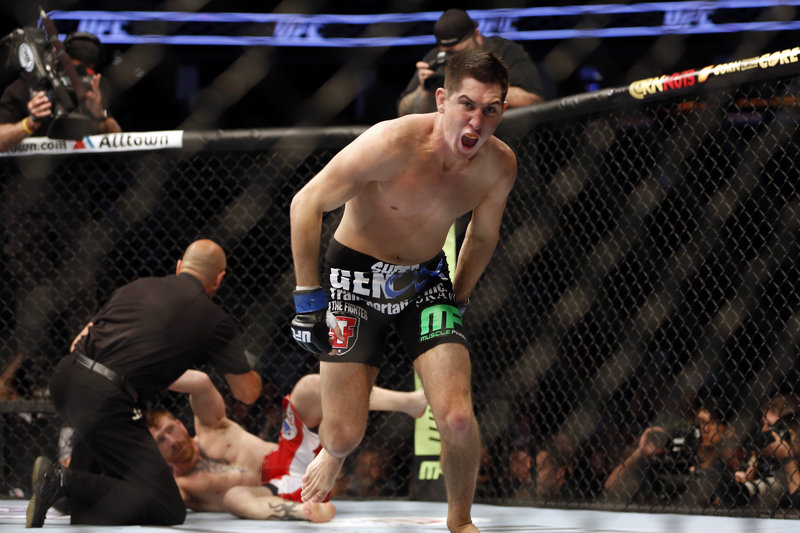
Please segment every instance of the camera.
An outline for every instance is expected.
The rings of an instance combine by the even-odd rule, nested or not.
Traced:
[[[768,476],[762,479],[756,479],[752,481],[748,481],[742,484],[749,497],[753,497],[760,494],[763,495],[774,493],[776,485],[779,491],[782,490],[782,486],[778,481],[775,476]]]
[[[448,51],[440,51],[433,60],[428,63],[430,68],[435,73],[424,80],[424,88],[428,91],[434,91],[438,88],[444,86],[445,72],[445,68],[448,61],[453,53]]]
[[[668,437],[662,447],[666,450],[665,454],[658,456],[660,461],[665,465],[679,472],[689,471],[690,467],[696,465],[697,455],[697,449],[700,443],[700,430],[697,426],[687,430],[674,433]]]
[[[666,503],[670,502],[685,492],[688,488],[689,478],[692,474],[692,469],[697,463],[697,449],[700,443],[700,430],[697,426],[687,430],[679,431],[669,434],[664,434],[664,439],[657,445],[665,452],[652,456],[645,467],[642,489],[645,500]]]
[[[70,76],[59,58],[58,53],[44,31],[34,28],[19,28],[11,32],[0,41],[6,52],[6,68],[18,73],[32,91],[45,91],[52,104],[52,116],[47,126],[47,136],[56,139],[71,139],[78,140],[89,134],[92,128],[92,119],[88,112],[82,109],[76,90],[75,84],[80,82],[82,93],[89,89],[91,77],[85,69],[76,76]]]
[[[768,446],[774,442],[773,432],[777,434],[779,438],[783,441],[789,442],[791,438],[790,428],[796,421],[794,413],[790,415],[786,415],[778,419],[773,425],[769,426],[769,430],[765,432],[759,432],[751,436],[749,440],[748,447],[755,450],[760,450]]]
[[[784,489],[783,485],[775,476],[770,475],[741,483],[736,481],[732,476],[721,481],[719,485],[715,490],[715,496],[719,504],[728,507],[742,507],[751,504],[756,501],[762,501],[777,497]]]

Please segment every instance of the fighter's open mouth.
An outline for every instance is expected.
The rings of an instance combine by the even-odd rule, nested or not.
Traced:
[[[479,137],[473,134],[466,133],[462,136],[461,141],[464,146],[468,148],[472,148],[478,141]]]

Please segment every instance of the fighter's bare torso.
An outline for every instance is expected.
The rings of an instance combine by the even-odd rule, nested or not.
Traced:
[[[389,153],[382,156],[381,171],[346,202],[343,217],[334,237],[344,245],[377,258],[397,264],[415,264],[430,259],[442,249],[449,228],[458,217],[473,210],[487,195],[489,191],[504,174],[497,169],[505,167],[510,149],[496,137],[489,138],[479,152],[470,158],[458,157],[442,149],[443,140],[434,133],[433,123],[436,113],[425,115],[411,115],[376,128],[371,134],[378,136],[392,136]],[[370,150],[368,142],[359,151]]]
[[[197,426],[197,434],[194,438],[199,445],[200,457],[193,469],[181,475],[177,473],[175,478],[187,504],[191,509],[207,511],[225,511],[221,500],[227,490],[235,486],[261,486],[261,466],[265,457],[275,451],[278,447],[277,443],[266,442],[251,433],[232,421],[224,427],[212,429],[201,426]]]

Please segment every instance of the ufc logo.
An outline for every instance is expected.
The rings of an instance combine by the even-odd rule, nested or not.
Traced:
[[[331,345],[336,349],[345,349],[352,345],[349,339],[353,338],[353,342],[357,336],[357,329],[358,319],[353,317],[345,316],[337,316],[336,318],[344,340],[340,341],[335,337],[332,327],[329,332]]]
[[[295,341],[300,342],[311,343],[311,332],[308,330],[299,330],[292,327],[292,334]]]

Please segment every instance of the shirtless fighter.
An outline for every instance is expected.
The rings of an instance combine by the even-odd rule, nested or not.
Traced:
[[[494,53],[479,49],[455,53],[447,63],[444,87],[436,90],[437,112],[408,115],[374,125],[334,156],[330,162],[294,196],[291,207],[291,239],[297,287],[294,296],[297,313],[292,323],[292,335],[301,346],[319,354],[323,416],[320,435],[324,449],[307,468],[302,494],[303,501],[321,502],[329,492],[345,458],[361,442],[366,426],[370,394],[380,366],[388,329],[393,323],[421,380],[442,438],[441,462],[448,500],[447,526],[451,531],[474,532],[471,511],[480,457],[480,435],[471,400],[471,365],[461,312],[488,263],[497,244],[505,204],[516,177],[516,157],[508,146],[493,135],[507,106],[508,75],[506,67]],[[453,221],[468,212],[471,216],[452,282],[442,248]],[[344,205],[344,212],[326,252],[326,290],[321,287],[318,265],[323,214]]]
[[[308,464],[319,450],[319,437],[310,429],[319,425],[322,414],[319,389],[319,376],[315,374],[303,376],[283,401],[284,421],[278,443],[267,442],[250,433],[226,416],[224,400],[206,373],[189,369],[170,386],[170,390],[189,394],[194,416],[196,435],[193,439],[183,424],[165,409],[151,409],[147,415],[147,424],[164,458],[171,467],[182,496],[188,507],[197,511],[229,512],[244,519],[309,520],[313,522],[326,522],[332,519],[337,511],[330,501],[300,503],[301,479]],[[401,392],[374,387],[370,397],[370,410],[397,410],[418,418],[424,413],[427,403],[422,391]]]

